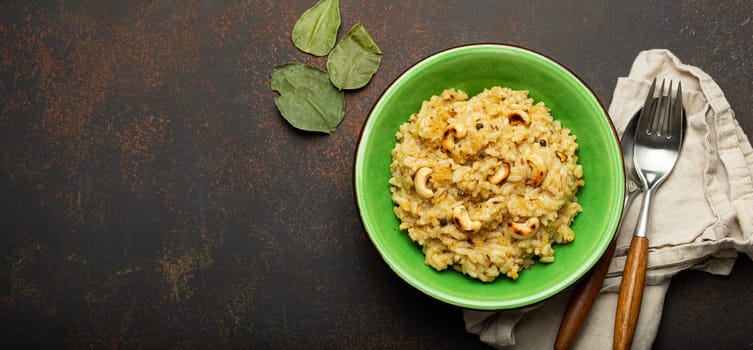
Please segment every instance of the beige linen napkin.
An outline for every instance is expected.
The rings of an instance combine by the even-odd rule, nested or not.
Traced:
[[[753,149],[735,118],[734,113],[720,88],[709,75],[698,68],[684,64],[668,50],[648,50],[640,53],[636,58],[628,76],[618,78],[609,113],[620,136],[630,118],[642,105],[653,77],[681,80],[688,123],[686,138],[682,153],[672,174],[655,194],[648,233],[650,247],[645,292],[632,349],[650,349],[658,329],[665,296],[672,276],[686,268],[724,275],[729,274],[739,251],[753,258]],[[482,341],[500,349],[551,349],[570,295],[568,291],[535,306],[519,310],[492,312],[464,310],[466,330],[478,335]],[[640,206],[640,200],[636,200],[628,212],[623,228],[619,232],[617,250],[599,296],[574,345],[575,349],[598,349],[611,348],[615,313],[622,271]],[[670,215],[659,215],[661,209],[672,211]]]

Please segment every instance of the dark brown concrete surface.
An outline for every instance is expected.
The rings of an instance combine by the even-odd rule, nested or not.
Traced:
[[[293,47],[289,34],[298,16],[316,1],[145,0],[5,1],[0,6],[0,348],[271,348],[288,349],[337,348],[486,349],[476,336],[465,333],[461,310],[436,302],[403,283],[380,259],[361,226],[353,195],[352,168],[357,138],[371,106],[390,82],[417,60],[440,50],[466,43],[495,42],[523,45],[555,58],[581,76],[608,107],[617,78],[625,75],[639,50],[664,47],[709,73],[722,87],[747,135],[753,135],[753,1],[533,1],[341,1],[342,34],[361,21],[384,52],[382,67],[367,87],[346,94],[346,117],[331,136],[301,132],[287,125],[274,106],[269,74],[275,65],[299,61],[323,68],[325,60],[304,54]],[[753,349],[753,263],[742,254],[731,277],[719,277],[696,272],[681,273],[671,284],[656,349]]]

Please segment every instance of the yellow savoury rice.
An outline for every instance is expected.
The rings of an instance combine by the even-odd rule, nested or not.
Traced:
[[[553,243],[569,243],[575,238],[570,226],[574,218],[582,209],[577,200],[577,190],[584,184],[581,167],[578,163],[576,137],[554,119],[543,102],[534,104],[527,91],[518,91],[494,86],[469,99],[464,91],[448,89],[424,102],[419,112],[410,116],[409,121],[400,126],[392,156],[390,184],[395,215],[400,219],[400,228],[422,247],[426,263],[439,271],[451,267],[481,281],[492,281],[502,274],[516,280],[522,268],[528,268],[535,262],[552,263],[554,259]]]

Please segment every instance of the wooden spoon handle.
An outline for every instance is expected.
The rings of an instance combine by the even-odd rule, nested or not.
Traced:
[[[646,270],[648,257],[648,239],[644,237],[633,237],[631,243],[626,262],[619,295],[616,314],[613,344],[614,349],[629,349],[634,335],[639,315],[644,287]]]
[[[601,288],[616,248],[616,238],[609,246],[606,251],[597,264],[585,278],[578,283],[574,289],[562,319],[554,345],[554,350],[566,350],[571,348],[580,331],[583,324],[586,319]]]

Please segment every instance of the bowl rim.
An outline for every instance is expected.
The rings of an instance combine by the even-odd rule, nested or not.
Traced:
[[[363,230],[373,247],[392,272],[396,274],[402,282],[418,290],[425,295],[449,305],[466,309],[486,311],[520,309],[539,304],[568,290],[585,278],[588,274],[598,263],[606,252],[609,244],[605,244],[598,256],[589,267],[569,284],[545,297],[526,304],[512,307],[506,307],[500,304],[489,308],[488,302],[476,303],[450,298],[428,290],[413,277],[395,267],[371,236],[364,220],[363,213],[358,196],[358,161],[362,148],[365,147],[363,140],[374,111],[387,93],[391,91],[394,86],[410,72],[418,66],[436,57],[448,54],[455,51],[478,47],[505,48],[525,52],[541,57],[558,68],[566,72],[585,88],[597,103],[605,118],[617,147],[617,152],[621,164],[624,164],[624,155],[620,146],[620,139],[612,119],[600,98],[586,82],[572,70],[555,59],[536,50],[515,44],[495,42],[478,42],[453,46],[433,52],[419,59],[400,72],[396,76],[382,91],[372,105],[362,124],[357,140],[354,157],[352,180],[353,194],[358,214]],[[610,230],[607,242],[611,243],[619,232],[619,224],[615,224],[614,230]],[[626,183],[626,176],[623,169],[622,174],[622,184]],[[620,204],[618,218],[622,216],[624,209]],[[621,189],[624,198],[624,185]]]

